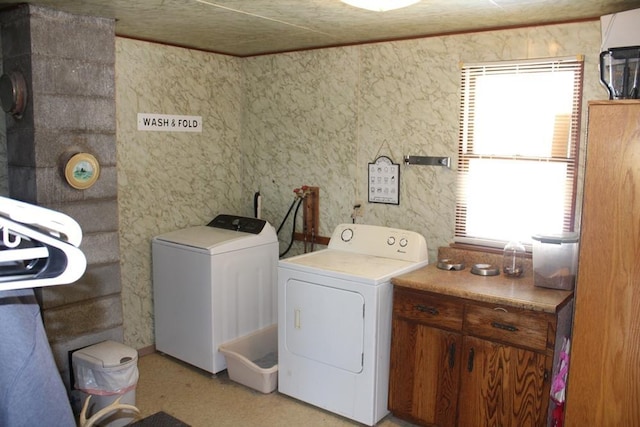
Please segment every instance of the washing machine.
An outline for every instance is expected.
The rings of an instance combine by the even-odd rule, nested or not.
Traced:
[[[226,368],[226,359],[217,349],[223,343],[277,323],[277,279],[278,243],[275,229],[265,220],[224,214],[216,216],[207,226],[197,226],[170,232],[152,238],[153,292],[155,327],[155,348],[159,351],[214,374]]]
[[[427,245],[423,235],[411,231],[361,224],[341,224],[334,230],[326,249],[281,260],[278,267],[278,388],[279,392],[367,425],[374,425],[389,412],[387,408],[392,306],[392,277],[420,268],[428,264]]]

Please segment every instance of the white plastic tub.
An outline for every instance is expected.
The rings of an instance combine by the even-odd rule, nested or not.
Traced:
[[[278,372],[277,357],[277,324],[270,326],[223,344],[219,347],[219,351],[225,355],[229,377],[234,381],[264,393],[272,393],[277,387],[277,376]]]

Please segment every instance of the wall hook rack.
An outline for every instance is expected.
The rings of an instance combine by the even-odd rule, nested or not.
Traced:
[[[444,166],[450,169],[451,163],[451,157],[444,157],[422,156],[404,156],[404,161],[405,165],[409,165],[413,164],[417,165],[436,166]]]

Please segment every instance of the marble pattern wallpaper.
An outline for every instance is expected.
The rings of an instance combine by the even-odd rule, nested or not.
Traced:
[[[460,63],[579,55],[585,55],[584,112],[586,118],[586,100],[608,98],[598,79],[598,56],[600,49],[600,23],[588,22],[484,32],[269,55],[241,59],[119,38],[116,43],[117,133],[120,230],[125,343],[139,349],[153,344],[151,237],[167,231],[205,223],[218,213],[253,214],[253,194],[259,190],[263,198],[263,217],[278,228],[294,198],[293,189],[306,185],[320,187],[320,235],[329,237],[336,224],[350,222],[353,203],[363,202],[363,215],[357,222],[414,230],[426,236],[431,263],[436,260],[438,247],[451,243],[454,229]],[[367,203],[368,164],[384,154],[400,165],[400,205]],[[139,112],[203,116],[203,133],[137,132],[135,115]],[[451,156],[453,167],[403,165],[403,156]],[[282,230],[281,248],[285,248],[291,231],[289,225]],[[298,243],[292,253],[301,252]]]
[[[121,256],[122,291],[125,343],[137,349],[154,344],[151,270],[151,238],[169,231],[206,223],[219,212],[241,212],[240,196],[242,190],[241,155],[240,151],[242,82],[241,62],[235,58],[117,38],[116,43],[116,89],[118,189]],[[148,113],[202,116],[202,133],[137,131],[137,113]]]

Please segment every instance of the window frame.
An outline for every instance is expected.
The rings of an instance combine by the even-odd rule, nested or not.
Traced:
[[[502,248],[507,241],[489,236],[471,236],[467,229],[469,167],[470,159],[483,158],[518,162],[524,161],[563,162],[566,166],[566,176],[562,183],[565,187],[562,230],[557,232],[574,231],[575,227],[580,139],[580,131],[582,108],[582,96],[584,76],[584,56],[579,55],[571,57],[553,58],[477,63],[473,64],[461,64],[460,85],[461,90],[460,105],[457,174],[457,183],[454,240],[455,244],[471,245],[495,248]],[[550,156],[492,155],[480,155],[473,152],[474,128],[475,111],[476,107],[475,92],[477,78],[484,75],[535,73],[542,72],[552,72],[557,71],[573,71],[573,95],[569,126],[569,144],[565,146],[564,153],[552,144],[553,148]]]

